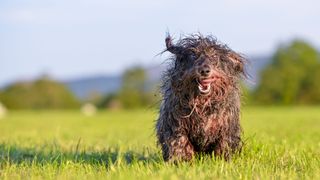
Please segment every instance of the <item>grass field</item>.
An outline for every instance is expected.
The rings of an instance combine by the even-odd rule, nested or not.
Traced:
[[[92,117],[87,117],[76,111],[43,111],[39,112],[23,111],[11,112],[4,118],[0,120],[0,179],[100,179],[104,178],[112,179],[219,179],[320,179],[320,107],[289,107],[283,108],[261,107],[259,108],[245,108],[242,114],[242,124],[244,131],[245,147],[241,154],[235,157],[229,162],[204,156],[191,163],[183,163],[179,165],[168,164],[163,162],[159,149],[156,145],[153,127],[158,112],[151,110],[106,112],[100,112]]]

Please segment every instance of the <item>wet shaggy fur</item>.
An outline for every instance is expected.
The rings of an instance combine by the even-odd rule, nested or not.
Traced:
[[[180,39],[175,45],[169,35],[166,39],[167,51],[171,52],[173,55],[170,61],[172,62],[163,77],[162,91],[163,99],[161,105],[159,117],[156,124],[156,131],[158,142],[162,149],[163,157],[165,161],[189,161],[198,153],[204,153],[229,159],[232,154],[239,151],[242,145],[241,136],[241,129],[239,120],[240,106],[240,96],[239,80],[245,76],[244,69],[245,59],[240,55],[231,50],[225,45],[221,44],[214,38],[210,36],[205,37],[200,34],[196,34]],[[211,69],[206,69],[209,73],[205,78],[210,79],[210,86],[209,93],[202,94],[199,88],[201,84],[202,70],[205,66]]]

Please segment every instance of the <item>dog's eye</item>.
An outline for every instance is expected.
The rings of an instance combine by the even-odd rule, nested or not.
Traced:
[[[188,59],[192,60],[196,60],[198,58],[197,54],[196,54],[192,52],[188,55]]]

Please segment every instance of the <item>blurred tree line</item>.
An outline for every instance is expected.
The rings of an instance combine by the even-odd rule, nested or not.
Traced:
[[[5,88],[0,94],[0,100],[7,108],[12,109],[43,109],[76,108],[80,107],[80,103],[72,93],[62,84],[44,77],[32,82],[18,82],[11,85]]]
[[[309,44],[301,40],[295,40],[288,44],[280,46],[271,59],[271,63],[264,68],[260,74],[260,80],[258,85],[254,88],[250,89],[243,84],[243,88],[246,99],[246,104],[253,104],[270,105],[274,104],[279,105],[312,104],[320,104],[320,56],[316,49]],[[37,109],[80,108],[81,102],[75,97],[71,91],[62,84],[46,77],[30,82],[18,82],[11,85],[0,91],[0,100],[8,109]],[[132,67],[124,72],[122,76],[122,85],[118,92],[100,97],[90,102],[101,108],[106,108],[117,109],[121,108],[128,109],[152,107],[158,107],[160,101],[159,86],[149,83],[145,69],[141,67]]]
[[[254,100],[252,103],[261,104],[277,104],[282,105],[305,104],[320,104],[320,56],[316,49],[307,43],[301,40],[295,40],[288,45],[280,46],[274,55],[273,55],[271,63],[260,73],[260,81],[257,87],[253,91],[251,95]]]
[[[122,76],[122,85],[120,89],[116,94],[112,94],[108,95],[99,102],[97,103],[98,107],[102,108],[106,107],[107,108],[121,108],[130,109],[146,107],[156,107],[160,99],[157,95],[157,87],[153,86],[148,83],[148,78],[145,69],[141,67],[132,67],[134,68],[127,69]]]
[[[145,70],[141,67],[134,67],[125,71],[122,77],[122,85],[119,91],[113,94],[108,94],[102,97],[96,97],[86,102],[82,102],[76,98],[74,94],[63,84],[53,80],[47,77],[43,77],[37,80],[29,82],[17,82],[10,85],[1,91],[0,92],[0,101],[9,109],[62,109],[79,108],[81,104],[91,103],[102,109],[108,108],[113,109],[118,109],[122,108],[127,109],[141,108],[150,107],[150,108],[157,107],[159,100],[159,96],[156,96],[157,92],[157,87],[149,84]]]

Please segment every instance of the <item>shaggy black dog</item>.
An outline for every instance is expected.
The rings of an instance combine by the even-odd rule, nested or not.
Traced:
[[[221,157],[229,159],[231,154],[241,149],[241,129],[239,121],[240,105],[240,95],[239,80],[245,76],[244,68],[245,62],[244,58],[230,49],[225,45],[218,43],[217,40],[210,36],[205,37],[200,34],[196,34],[181,39],[174,45],[169,34],[165,41],[167,49],[165,50],[172,53],[172,63],[164,75],[162,89],[163,99],[160,110],[160,114],[156,124],[156,130],[159,145],[162,147],[163,157],[165,161],[170,161],[191,160],[196,153],[206,153]]]

